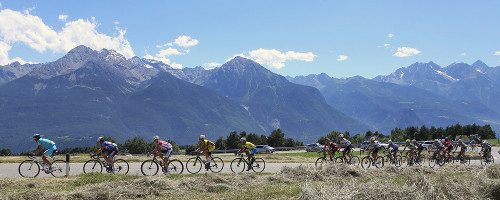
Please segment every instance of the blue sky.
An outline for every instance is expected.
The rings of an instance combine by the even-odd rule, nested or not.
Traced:
[[[405,67],[415,62],[426,62],[433,61],[443,66],[456,62],[472,63],[479,59],[491,67],[500,65],[500,16],[497,11],[500,6],[498,1],[310,1],[166,1],[0,1],[0,64],[6,64],[17,60],[37,63],[54,61],[76,46],[82,44],[97,50],[103,48],[114,49],[128,57],[136,56],[159,59],[175,67],[188,67],[203,66],[208,68],[220,65],[236,55],[251,58],[276,73],[291,76],[324,73],[334,77],[348,77],[359,75],[370,78],[383,74],[388,74],[401,67]]]

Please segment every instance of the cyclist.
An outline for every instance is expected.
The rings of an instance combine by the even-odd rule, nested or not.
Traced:
[[[370,142],[366,148],[363,150],[365,151],[371,146],[373,146],[373,148],[370,152],[371,155],[373,159],[373,163],[372,163],[374,167],[377,163],[376,162],[378,151],[380,150],[381,146],[377,140],[376,142],[374,137],[372,137],[371,139],[370,137]]]
[[[401,151],[403,152],[408,146],[409,150],[408,158],[411,159],[413,155],[415,150],[416,150],[416,146],[412,144],[411,145],[410,139],[407,139],[406,141],[405,148]]]
[[[339,135],[340,141],[340,147],[345,149],[343,151],[343,156],[345,157],[347,153],[348,159],[349,157],[349,162],[351,162],[352,158],[351,152],[352,148],[351,142],[345,138],[343,134],[341,134]]]
[[[438,161],[439,162],[441,154],[440,154],[445,148],[445,146],[437,139],[435,139],[434,142],[434,146],[436,147],[436,151],[434,152],[434,156]]]
[[[242,137],[240,140],[242,144],[242,148],[238,151],[238,153],[245,152],[249,161],[250,161],[249,165],[246,171],[248,171],[252,169],[252,165],[255,160],[254,155],[257,151],[256,147],[253,143],[249,142],[247,142],[245,137]]]
[[[413,143],[416,147],[417,158],[418,162],[420,162],[421,156],[421,152],[422,152],[424,148],[423,143],[418,143],[414,138],[412,141]]]
[[[465,151],[466,151],[468,147],[464,142],[463,144],[462,139],[459,139],[458,142],[458,144],[453,153],[455,153],[458,149],[458,147],[461,147],[460,153],[461,159],[461,161],[464,161],[465,155]]]
[[[97,142],[101,147],[94,153],[90,155],[93,156],[101,152],[106,161],[109,163],[112,168],[111,171],[112,172],[114,173],[116,170],[114,166],[114,161],[113,163],[114,156],[118,153],[118,149],[117,144],[109,141],[105,141],[103,137],[98,137]]]
[[[390,154],[389,154],[393,159],[394,163],[396,162],[398,149],[399,148],[397,144],[393,143],[390,139],[388,142],[388,149],[390,150]]]
[[[328,146],[329,150],[328,148],[328,153],[330,156],[330,161],[335,162],[335,158],[334,157],[336,152],[340,149],[339,146],[335,143],[329,141],[331,140],[327,137],[325,137],[325,143],[324,148],[323,148],[317,153],[325,151]]]
[[[207,165],[205,166],[209,166],[208,163],[210,163],[212,159],[210,158],[211,154],[212,151],[215,150],[215,145],[212,141],[208,140],[205,139],[205,135],[200,135],[199,138],[199,147],[195,150],[196,152],[200,151],[203,152],[206,158],[205,164]]]
[[[443,143],[443,144],[445,147],[445,148],[444,152],[447,153],[448,157],[450,157],[450,154],[453,149],[453,145],[452,144],[447,137],[446,137]]]
[[[35,154],[39,152],[44,148],[48,149],[42,154],[42,159],[47,166],[49,171],[50,172],[51,172],[56,168],[54,167],[49,167],[53,165],[52,164],[47,158],[47,156],[51,156],[57,149],[57,148],[54,142],[50,140],[43,138],[42,139],[39,133],[33,135],[33,139],[36,141],[38,145],[36,150],[34,150],[33,154]]]
[[[485,153],[482,155],[486,157],[486,161],[489,162],[490,162],[491,153],[491,149],[492,147],[490,143],[488,143],[485,139],[482,143],[482,148],[481,152]]]
[[[155,136],[154,135],[153,140],[156,144],[156,148],[151,152],[155,156],[160,156],[160,158],[162,158],[166,171],[164,171],[164,174],[170,174],[170,172],[168,166],[168,160],[171,155],[171,154],[173,151],[172,145],[168,142],[160,140],[159,141],[159,136]]]

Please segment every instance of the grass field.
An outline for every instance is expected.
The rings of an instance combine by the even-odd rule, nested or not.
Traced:
[[[10,178],[0,179],[0,199],[148,199],[298,199],[448,199],[494,199],[500,197],[500,165],[494,165],[487,167],[480,167],[446,166],[437,169],[425,168],[402,168],[386,167],[382,169],[366,170],[356,167],[345,165],[330,165],[324,168],[304,167],[289,168],[285,167],[280,172],[273,174],[212,174],[161,176],[150,177],[101,174],[89,174],[63,178],[38,178],[34,179],[18,178]]]

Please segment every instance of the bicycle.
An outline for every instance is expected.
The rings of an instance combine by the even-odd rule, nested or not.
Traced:
[[[458,162],[464,165],[465,166],[469,166],[470,164],[470,157],[466,156],[463,156],[459,153],[461,152],[452,152],[455,154],[459,154],[456,156],[454,156],[454,161]]]
[[[422,165],[418,159],[415,151],[411,157],[408,157],[409,152],[410,151],[406,152],[406,156],[405,156],[407,161],[406,164],[407,162],[407,167],[413,166],[416,165],[420,166]]]
[[[163,173],[167,173],[168,172],[171,174],[182,174],[182,173],[184,169],[184,165],[180,160],[174,159],[169,159],[168,162],[168,171],[164,164],[163,160],[158,160],[154,154],[152,159],[145,160],[141,165],[141,171],[144,176],[153,176],[157,174],[158,173],[160,166],[161,168]],[[148,157],[149,157],[153,154],[148,153]]]
[[[445,156],[439,156],[441,157],[437,158],[436,154],[439,154],[435,152],[432,156],[432,157],[429,158],[429,162],[428,162],[430,167],[433,168],[434,168],[436,164],[439,166],[443,166],[444,164],[444,159],[443,157]]]
[[[104,167],[108,173],[113,173],[113,168],[112,167],[108,162],[104,160],[102,156],[96,155],[92,155],[90,160],[86,161],[83,167],[83,171],[85,174],[90,173],[101,173],[104,165]],[[116,161],[113,157],[114,168],[115,166],[115,171],[114,173],[123,174],[127,174],[129,170],[129,166],[128,162],[122,159],[116,159]]]
[[[26,160],[21,162],[18,168],[18,170],[19,174],[23,177],[30,177],[32,178],[38,176],[41,170],[47,174],[50,174],[55,177],[61,177],[66,176],[66,162],[63,160],[55,160],[55,155],[52,155],[47,158],[52,164],[53,165],[49,166],[42,161],[40,161],[41,156],[28,155],[27,157],[31,159],[32,160]],[[39,166],[42,165],[42,167]]]
[[[368,168],[373,165],[374,160],[369,153],[367,156],[363,157],[362,161],[361,159],[361,164],[363,168]],[[380,168],[384,166],[384,158],[380,156],[377,156],[376,159],[375,166],[376,168]]]
[[[357,156],[352,155],[352,151],[348,152],[350,153],[347,153],[351,155],[351,159],[348,159],[348,157],[344,155],[343,155],[336,157],[335,156],[336,163],[342,164],[359,165],[360,161],[360,158]]]
[[[250,161],[245,158],[242,153],[238,153],[239,157],[236,158],[232,160],[230,167],[232,172],[236,173],[243,172],[245,168],[245,167],[250,165]],[[255,158],[253,155],[252,158],[255,161],[253,161],[251,169],[255,172],[262,172],[265,168],[265,163],[264,159],[260,158]]]
[[[189,173],[194,174],[198,173],[201,169],[203,165],[207,171],[209,170],[215,173],[216,173],[220,172],[223,168],[224,167],[224,163],[222,159],[218,157],[212,157],[212,155],[210,155],[211,161],[209,164],[205,163],[200,156],[200,152],[197,152],[197,156],[195,157],[190,158],[186,163],[186,168]]]
[[[389,150],[389,153],[385,156],[387,159],[389,163],[393,164],[397,167],[400,167],[402,163],[402,159],[403,160],[401,155],[396,155],[394,159],[393,156],[393,155]],[[384,154],[386,151],[388,150],[384,151]]]
[[[481,160],[480,158],[481,165],[484,165],[485,166],[489,164],[493,164],[494,162],[494,157],[491,155],[489,155],[489,159],[488,160],[487,156],[484,155],[484,152],[482,156],[480,152],[479,154],[481,155]]]

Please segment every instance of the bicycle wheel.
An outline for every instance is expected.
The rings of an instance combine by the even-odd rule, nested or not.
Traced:
[[[66,170],[67,166],[65,161],[63,160],[55,160],[53,164],[52,162],[52,167],[55,168],[51,173],[54,177],[62,177],[66,176]],[[69,171],[69,168],[68,169]]]
[[[440,167],[444,165],[445,163],[445,159],[441,157],[442,158],[436,159],[436,165],[437,163]]]
[[[224,167],[224,163],[222,159],[218,157],[213,157],[212,160],[209,165],[210,165],[210,170],[215,173],[216,173],[220,172],[223,168]]]
[[[244,159],[240,158],[236,158],[232,160],[230,167],[232,172],[237,173],[243,172],[243,171],[245,168],[247,164]]]
[[[361,162],[362,167],[365,168],[369,168],[372,164],[372,159],[369,157],[364,157]]]
[[[254,172],[258,172],[258,173],[262,172],[265,168],[265,163],[264,159],[260,158],[256,158],[254,162],[252,164],[252,169]]]
[[[19,174],[23,177],[37,177],[40,171],[40,165],[32,160],[26,160],[22,162],[21,163],[18,168]]]
[[[321,157],[316,160],[315,165],[316,167],[320,167],[326,165],[327,161],[326,158],[322,157]]]
[[[376,165],[377,168],[381,168],[384,167],[385,162],[384,164],[384,158],[380,156],[377,156]]]
[[[159,166],[157,162],[153,160],[145,160],[141,165],[141,171],[144,176],[153,176],[157,174],[159,170]]]
[[[95,160],[89,160],[87,161],[86,161],[83,167],[83,171],[85,174],[88,173],[101,173],[103,168],[101,163],[99,161]]]
[[[357,156],[352,156],[351,160],[347,163],[354,165],[359,165],[361,162],[359,157]],[[345,160],[346,162],[348,158],[346,156]]]
[[[186,163],[186,168],[188,172],[194,174],[198,173],[201,169],[203,165],[202,161],[200,160],[196,157],[192,158],[190,158]]]
[[[429,166],[432,168],[434,168],[436,164],[436,161],[438,161],[434,158],[430,158],[428,161]]]
[[[427,159],[427,157],[423,155],[421,155],[419,161],[421,164],[422,165],[424,165]]]
[[[470,164],[470,157],[466,156],[463,161],[460,162],[465,166],[469,166]]]
[[[396,157],[395,155],[395,159],[393,164],[397,167],[401,167],[403,158],[401,155],[397,155]]]
[[[128,162],[122,159],[118,159],[114,161],[115,173],[119,174],[123,174],[123,175],[127,174],[129,170],[129,166]]]
[[[345,161],[343,160],[346,159],[342,156],[339,156],[335,158],[335,163],[340,164],[344,164]]]
[[[168,171],[172,174],[182,174],[184,167],[183,163],[179,160],[173,159],[174,160],[169,160],[168,165]]]

